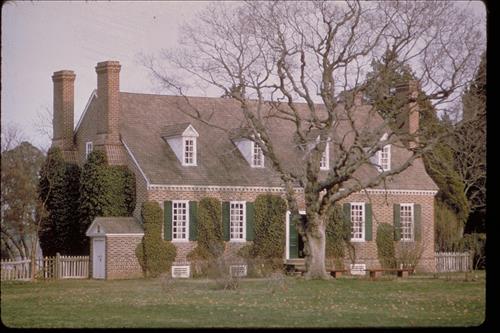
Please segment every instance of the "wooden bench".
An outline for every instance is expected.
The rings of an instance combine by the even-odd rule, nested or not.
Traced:
[[[348,271],[349,270],[332,269],[331,270],[327,270],[331,273],[329,274],[335,278],[339,278],[338,277],[342,276],[343,273],[347,273]]]
[[[369,269],[365,270],[368,271],[371,278],[376,278],[381,276],[383,272],[397,272],[397,276],[403,278],[410,276],[408,275],[412,273],[413,273],[413,268],[402,268],[398,269]]]

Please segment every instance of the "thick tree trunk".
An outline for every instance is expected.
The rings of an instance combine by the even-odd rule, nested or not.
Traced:
[[[305,241],[306,259],[305,257],[306,268],[305,279],[329,279],[332,277],[326,272],[325,265],[326,227],[324,221],[315,221],[312,226],[306,228],[306,237]]]

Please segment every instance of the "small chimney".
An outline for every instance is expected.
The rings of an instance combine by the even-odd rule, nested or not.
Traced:
[[[74,83],[76,75],[70,70],[63,70],[54,72],[52,77],[53,83],[53,134],[52,145],[59,147],[64,151],[67,150],[72,150],[74,147],[73,139],[74,121]]]
[[[396,95],[401,97],[401,99],[404,104],[401,110],[398,114],[396,120],[398,127],[403,135],[407,134],[412,135],[416,135],[416,133],[419,129],[419,110],[417,102],[418,92],[419,88],[417,80],[410,80],[396,86]],[[410,140],[402,140],[409,142],[409,147],[415,147],[418,140],[416,136],[408,138]]]
[[[97,77],[97,99],[101,116],[101,120],[99,124],[98,133],[104,136],[104,143],[109,144],[114,144],[119,143],[119,130],[120,108],[120,100],[119,95],[120,91],[119,84],[119,74],[121,67],[118,61],[106,61],[104,62],[99,62],[96,67]]]

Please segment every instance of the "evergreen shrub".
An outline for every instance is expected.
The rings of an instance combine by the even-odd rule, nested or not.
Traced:
[[[391,224],[385,223],[380,223],[377,228],[376,244],[377,246],[377,255],[382,268],[396,268],[396,258],[394,240],[394,228]]]
[[[345,219],[342,209],[340,205],[335,205],[331,211],[326,227],[326,235],[325,254],[326,258],[333,260],[336,269],[343,269],[343,259],[345,256],[346,243],[349,243],[351,230],[349,224]]]
[[[141,215],[144,227],[144,236],[141,242],[136,249],[136,255],[141,266],[145,276],[156,277],[169,270],[176,256],[176,248],[171,242],[163,240],[161,235],[163,216],[163,212],[158,203],[153,201],[144,202],[141,208]]]

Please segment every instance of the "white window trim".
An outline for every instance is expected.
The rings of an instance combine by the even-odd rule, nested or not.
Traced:
[[[86,141],[85,148],[85,159],[87,160],[89,155],[93,150],[93,143],[92,141],[88,141],[87,143]],[[90,146],[90,150],[89,148]]]
[[[255,141],[251,141],[251,167],[254,168],[264,168],[265,164],[265,159],[264,161],[265,156],[264,156],[262,148],[259,147]],[[261,159],[260,157],[261,163],[262,164],[255,164],[255,160],[254,155],[255,145],[257,145],[260,149]]]
[[[173,200],[172,203],[172,208],[171,217],[172,215],[171,236],[172,242],[179,242],[177,243],[189,242],[189,223],[190,219],[189,212],[189,200]],[[186,205],[186,234],[185,238],[179,239],[180,238],[175,239],[174,236],[174,230],[173,232],[174,224],[174,204],[185,203]]]
[[[230,209],[229,232],[230,240],[228,241],[237,243],[240,242],[246,242],[246,225],[247,221],[246,212],[246,201],[230,201],[229,205]],[[231,205],[234,204],[242,204],[243,208],[243,238],[232,238],[231,235]]]
[[[186,137],[182,137],[182,166],[197,166],[197,146],[196,137],[194,136],[184,136]],[[186,141],[188,140],[192,140],[193,142],[193,163],[186,163]]]
[[[350,241],[353,242],[365,242],[365,235],[366,215],[366,203],[364,202],[352,202],[350,203],[351,207],[351,217],[350,215],[351,221],[351,227],[352,225],[352,206],[355,205],[361,205],[362,207],[362,215],[363,219],[362,226],[362,233],[361,238],[352,238],[351,236]]]
[[[400,233],[401,237],[400,236],[400,241],[407,242],[413,242],[415,237],[414,232],[415,217],[414,208],[414,203],[400,203]],[[403,228],[401,218],[401,214],[403,205],[405,207],[411,207],[411,214],[412,219],[410,229],[411,234],[411,238],[403,238],[403,234],[402,229]]]
[[[325,157],[325,160],[326,162],[324,167],[321,166],[321,161],[320,164],[320,170],[329,170],[330,168],[329,160],[330,158],[329,156],[330,144],[328,141],[326,144],[325,150],[323,153],[322,158]]]

